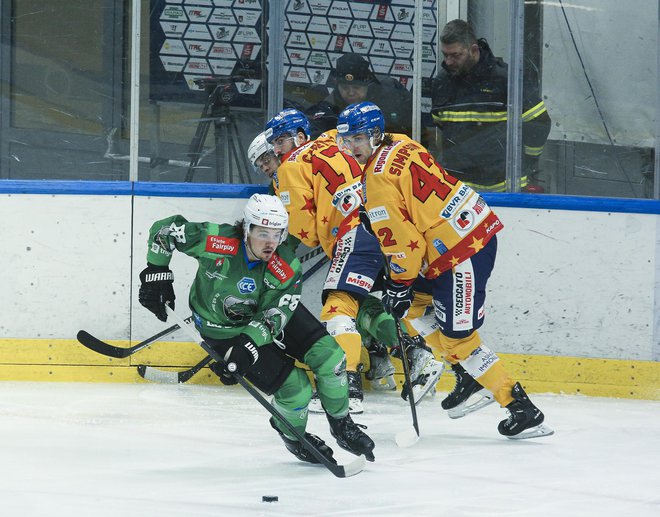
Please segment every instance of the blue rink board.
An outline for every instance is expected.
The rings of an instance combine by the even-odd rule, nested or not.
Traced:
[[[267,193],[267,187],[263,185],[241,184],[164,183],[146,182],[47,181],[37,180],[1,180],[0,185],[0,194],[39,194],[62,195],[112,195],[116,196],[125,195],[164,197],[236,198],[246,198],[255,193]],[[609,198],[544,194],[492,193],[484,193],[483,196],[491,206],[556,210],[574,210],[581,211],[660,214],[660,201],[645,199]]]

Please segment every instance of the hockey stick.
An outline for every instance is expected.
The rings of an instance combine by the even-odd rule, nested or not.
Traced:
[[[342,478],[349,477],[357,474],[362,471],[367,462],[363,454],[351,462],[345,465],[333,463],[325,456],[302,434],[290,423],[284,418],[278,410],[274,407],[247,381],[240,375],[235,373],[231,373],[232,377],[260,404],[275,418],[280,421],[295,438],[302,443],[309,452],[322,464],[336,476]],[[208,353],[210,357],[221,365],[225,364],[221,355],[207,343],[204,340],[194,328],[179,316],[179,315],[166,304],[166,310],[170,317],[197,343]]]
[[[146,365],[138,365],[138,374],[147,380],[155,382],[170,384],[185,383],[211,361],[211,357],[207,356],[191,368],[180,372],[162,370],[152,366]],[[323,257],[301,276],[303,283],[306,281],[328,261],[328,257]],[[319,254],[318,250],[323,250],[319,247],[300,258],[309,258],[310,253],[314,252],[311,257],[315,256]]]
[[[192,367],[186,370],[177,372],[163,370],[147,365],[138,365],[137,368],[138,374],[145,379],[154,382],[169,384],[185,383],[189,380],[205,366],[211,362],[212,358],[207,354],[202,360]]]
[[[120,347],[104,342],[93,336],[84,330],[80,330],[77,334],[77,340],[83,345],[91,350],[103,355],[116,358],[124,358],[129,356],[146,347],[161,338],[179,329],[179,324],[170,327],[146,339],[131,347],[125,348]],[[192,321],[192,316],[185,321]]]
[[[402,335],[401,324],[398,316],[392,314],[396,326],[397,336],[401,350],[401,360],[403,365],[404,375],[404,382],[408,387],[409,395],[407,397],[410,405],[413,425],[413,430],[402,431],[396,434],[395,441],[399,447],[409,447],[417,443],[420,437],[419,427],[410,374],[410,367]],[[384,255],[385,274],[388,279],[390,278],[390,258]]]
[[[323,248],[321,246],[317,246],[299,257],[298,257],[300,262],[303,263],[316,256],[324,252]]]

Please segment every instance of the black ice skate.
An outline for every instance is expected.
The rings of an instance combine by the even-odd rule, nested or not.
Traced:
[[[332,436],[336,439],[339,446],[348,451],[358,456],[363,454],[368,461],[374,461],[375,458],[372,451],[376,446],[369,436],[364,433],[361,429],[367,427],[354,423],[349,414],[342,418],[335,418],[327,415],[330,426]]]
[[[509,417],[499,423],[498,430],[501,434],[511,439],[524,439],[551,435],[555,431],[543,424],[544,418],[543,414],[530,400],[520,384],[516,383],[512,389],[512,395],[514,400],[505,407],[509,413]]]
[[[353,371],[347,371],[348,385],[349,413],[354,414],[359,414],[363,413],[363,393],[361,373]]]
[[[270,422],[271,426],[276,430],[284,442],[287,449],[301,461],[317,464],[319,463],[318,459],[304,447],[302,443],[296,440],[291,439],[287,437],[276,427],[274,419],[271,417]],[[310,433],[305,433],[304,435],[307,440],[313,445],[332,463],[337,464],[337,463],[333,456],[333,450],[319,437]]]
[[[454,419],[461,418],[494,402],[492,393],[479,384],[471,375],[469,375],[461,365],[457,363],[451,366],[456,378],[456,383],[453,390],[441,403],[442,408],[448,411],[448,416]],[[468,400],[474,395],[479,397],[475,401],[468,404]]]

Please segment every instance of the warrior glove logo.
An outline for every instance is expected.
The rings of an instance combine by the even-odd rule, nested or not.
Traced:
[[[154,282],[173,281],[173,272],[167,271],[168,272],[150,273],[145,276],[145,282],[149,283]]]

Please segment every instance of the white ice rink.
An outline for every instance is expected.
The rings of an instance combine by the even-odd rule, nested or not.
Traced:
[[[0,514],[4,516],[128,516],[153,517],[181,516],[292,515],[465,516],[660,516],[660,402],[549,395],[532,396],[557,434],[546,438],[514,442],[499,436],[495,428],[506,412],[494,404],[461,420],[451,420],[440,410],[441,393],[418,407],[422,438],[413,448],[401,449],[394,444],[394,434],[411,427],[410,408],[395,393],[365,393],[366,413],[354,419],[369,426],[367,431],[376,443],[376,461],[355,477],[338,480],[323,467],[300,463],[288,452],[267,421],[269,414],[239,387],[228,388],[190,385],[35,383],[2,382],[0,393]],[[309,429],[329,442],[341,462],[353,457],[337,447],[322,416],[311,415]],[[278,495],[279,502],[262,503],[262,495]]]

